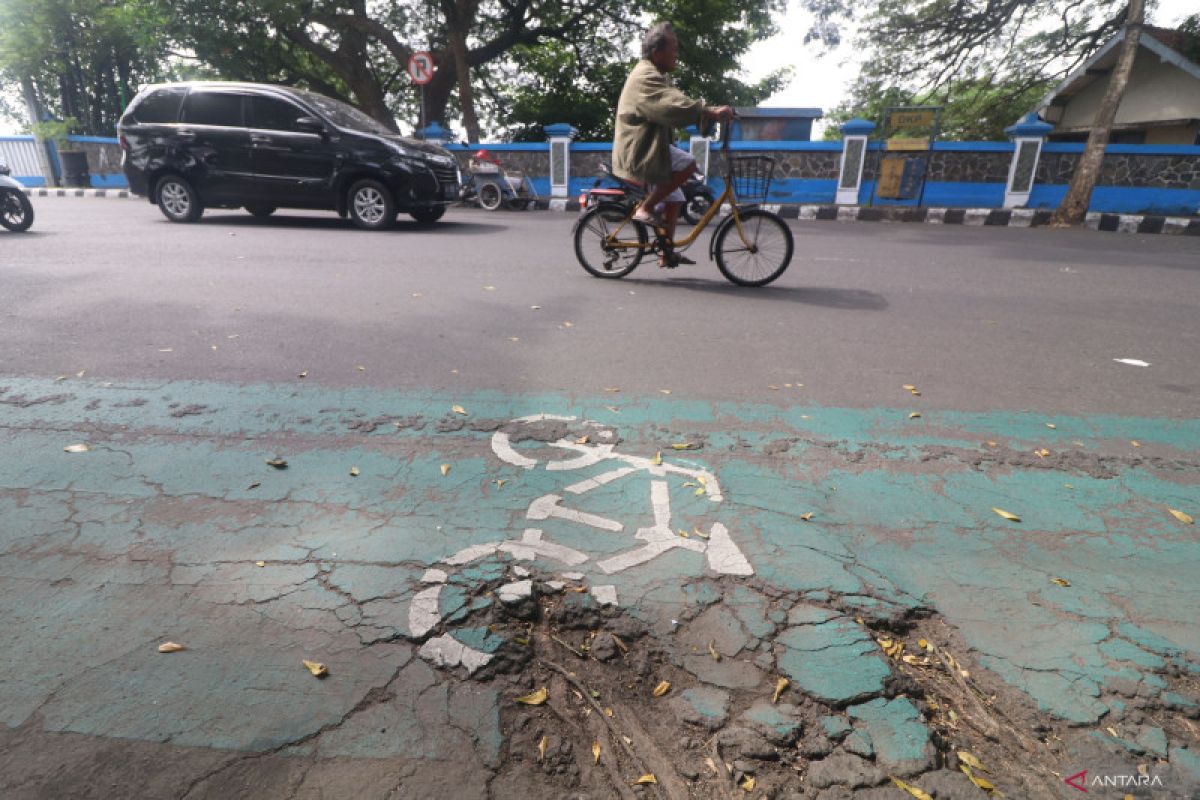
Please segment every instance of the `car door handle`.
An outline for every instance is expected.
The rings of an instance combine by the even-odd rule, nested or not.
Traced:
[[[176,133],[176,139],[182,142],[191,142],[195,140],[196,136],[195,132],[190,130],[181,130]]]
[[[259,134],[251,134],[251,143],[257,145],[270,145],[273,141],[270,136]]]

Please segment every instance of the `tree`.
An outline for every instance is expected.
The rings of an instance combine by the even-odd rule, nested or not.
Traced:
[[[1081,224],[1084,220],[1105,154],[1105,150],[1116,114],[1123,96],[1138,48],[1144,17],[1144,0],[1130,0],[1124,35],[1116,67],[1109,76],[1108,84],[1092,125],[1084,152],[1073,173],[1067,193],[1055,213],[1051,223],[1062,226]]]
[[[390,0],[369,4],[364,0],[177,0],[171,32],[182,48],[226,78],[298,84],[352,102],[382,122],[395,127],[395,114],[411,110],[413,94],[403,71],[416,41],[431,51],[437,68],[424,93],[428,119],[445,121],[450,113],[461,113],[471,139],[480,139],[476,107],[480,101],[496,122],[518,134],[550,121],[577,122],[571,117],[548,118],[544,113],[580,108],[588,128],[602,129],[597,110],[606,102],[610,116],[630,54],[627,48],[638,39],[645,18],[671,18],[678,24],[686,69],[679,81],[688,91],[738,102],[756,100],[768,94],[784,80],[782,73],[751,87],[736,80],[737,60],[754,41],[772,32],[771,13],[782,8],[784,0],[635,0],[631,4],[610,0]],[[589,87],[585,98],[574,82]]]
[[[166,54],[165,43],[156,34],[161,22],[160,9],[148,0],[131,0],[119,4],[102,0],[0,0],[0,75],[15,83],[29,81],[38,104],[54,117],[76,119],[78,132],[96,135],[112,135],[117,120],[137,85],[162,76]]]

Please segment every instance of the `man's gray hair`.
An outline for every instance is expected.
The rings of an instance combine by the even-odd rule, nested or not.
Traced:
[[[666,46],[668,41],[676,37],[672,24],[664,21],[656,24],[646,33],[642,41],[642,58],[650,59],[653,53]]]

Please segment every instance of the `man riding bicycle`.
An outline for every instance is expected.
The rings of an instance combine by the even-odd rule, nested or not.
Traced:
[[[643,38],[641,59],[627,78],[618,102],[613,157],[613,172],[622,178],[647,184],[648,195],[634,215],[634,220],[665,229],[667,242],[673,240],[680,208],[684,198],[680,189],[696,169],[695,160],[687,153],[672,145],[674,129],[692,124],[702,127],[707,120],[727,122],[734,116],[731,106],[706,106],[702,101],[689,98],[674,86],[669,73],[676,69],[678,62],[678,41],[670,22],[660,22],[653,26]],[[660,267],[674,267],[681,263],[692,264],[691,260],[667,248],[660,259]],[[665,203],[663,217],[659,218],[654,211],[659,203]]]

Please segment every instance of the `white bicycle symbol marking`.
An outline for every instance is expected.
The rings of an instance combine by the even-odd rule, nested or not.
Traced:
[[[562,492],[577,497],[632,475],[649,474],[653,525],[637,529],[632,537],[644,544],[597,561],[596,566],[606,574],[614,574],[647,562],[676,548],[704,554],[709,569],[719,574],[749,576],[755,572],[722,523],[712,523],[707,539],[684,538],[672,530],[668,475],[685,476],[700,486],[711,503],[723,501],[718,480],[712,473],[653,459],[616,452],[612,443],[593,444],[562,438],[550,444],[576,455],[570,458],[546,461],[545,470],[552,472],[577,470],[606,462],[615,462],[615,468],[565,487]],[[577,568],[592,558],[582,551],[546,540],[540,527],[525,527],[521,538],[469,546],[438,563],[451,567],[460,566],[502,551],[515,559],[529,561],[539,557]],[[564,506],[562,494],[546,494],[534,499],[527,508],[526,519],[535,522],[558,518],[617,535],[626,530],[620,521]],[[422,637],[441,622],[440,595],[450,575],[438,567],[426,571],[421,582],[435,584],[415,594],[409,612],[409,626],[414,636]],[[464,665],[471,673],[491,660],[492,656],[444,634],[425,643],[420,652],[429,661],[444,666]],[[516,451],[507,432],[495,432],[490,443],[494,454],[506,463],[533,470],[540,462]],[[497,592],[501,601],[528,596],[533,587],[529,579],[502,585]],[[515,423],[576,422],[578,417],[541,414],[514,419]],[[592,595],[602,604],[617,605],[615,586],[591,586]],[[581,573],[563,573],[565,578],[580,579]],[[611,431],[600,430],[597,438],[611,437]],[[598,423],[584,422],[585,427],[602,428]]]

